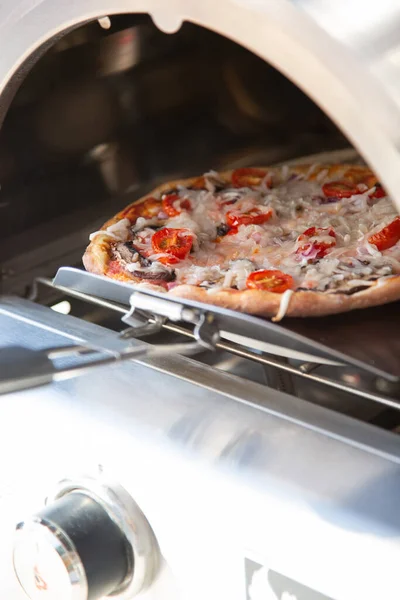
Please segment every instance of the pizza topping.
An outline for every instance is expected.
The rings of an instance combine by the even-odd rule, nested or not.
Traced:
[[[123,264],[117,259],[113,259],[108,262],[107,269],[107,274],[113,274],[115,275],[123,273]]]
[[[241,225],[260,224],[264,223],[271,219],[273,213],[271,209],[266,209],[263,207],[255,207],[246,212],[238,212],[234,211],[226,213],[226,219],[227,223],[231,228],[236,229]]]
[[[390,200],[374,175],[358,168],[343,175],[339,169],[324,169],[316,166],[309,181],[306,175],[293,173],[290,168],[282,169],[270,189],[271,180],[266,169],[236,170],[233,179],[236,183],[226,183],[215,172],[210,172],[190,186],[178,185],[162,195],[160,200],[151,197],[129,208],[129,217],[136,211],[134,220],[125,217],[99,234],[110,236],[113,253],[120,265],[120,272],[126,271],[152,285],[168,288],[185,283],[205,287],[212,293],[222,289],[265,289],[282,294],[282,307],[284,290],[301,290],[351,294],[376,284],[377,278],[387,278],[400,272],[400,221]],[[281,274],[285,280],[278,286],[259,273],[272,273],[275,279]]]
[[[255,267],[254,263],[247,259],[238,259],[240,260],[232,261],[229,265],[229,269],[225,273],[223,282],[222,287],[235,288],[241,290],[246,289],[247,285],[247,279],[250,274],[254,271]]]
[[[267,187],[271,187],[271,179],[268,174],[268,170],[257,168],[240,168],[235,170],[232,174],[232,182],[235,188],[250,187],[255,187],[261,185],[264,181]]]
[[[383,251],[388,249],[395,245],[399,241],[400,237],[400,217],[396,217],[392,222],[377,233],[374,234],[368,238],[368,242],[376,247],[379,251]]]
[[[130,228],[131,224],[128,218],[123,218],[108,227],[104,230],[99,230],[94,232],[90,234],[89,239],[91,241],[99,235],[105,235],[115,240],[124,241],[128,239],[130,234]]]
[[[334,230],[331,228],[322,228],[310,227],[297,238],[297,248],[296,253],[301,254],[309,259],[319,259],[324,257],[332,247],[336,245],[336,236]]]
[[[98,230],[94,232],[92,232],[89,236],[89,241],[92,242],[96,237],[100,235],[108,237],[114,240],[118,240],[119,239],[117,235],[111,232],[109,232],[106,230]]]
[[[277,322],[281,321],[286,314],[289,307],[291,298],[294,292],[293,290],[289,289],[282,293],[282,295],[281,300],[278,312],[272,319],[273,322]]]
[[[186,198],[181,199],[178,194],[169,194],[162,197],[162,208],[168,217],[172,217],[176,216],[182,212],[182,210],[190,210],[191,206],[190,201]]]
[[[294,281],[291,276],[278,270],[263,270],[259,271],[255,271],[248,276],[246,283],[247,289],[255,289],[277,293],[282,293],[294,287]]]
[[[204,179],[205,179],[204,183],[205,189],[212,193],[214,193],[222,190],[226,187],[226,183],[220,176],[216,171],[210,171],[204,175]]]
[[[377,183],[374,190],[370,195],[371,198],[378,199],[386,196],[387,195],[385,190],[384,189],[381,185],[382,184]]]
[[[128,238],[129,234],[130,220],[123,218],[107,228],[106,230],[108,234],[109,233],[114,234],[117,238],[121,240],[125,240]]]
[[[135,234],[131,242],[132,244],[132,248],[139,253],[142,257],[149,258],[153,254],[153,250],[151,244],[151,239],[154,234],[154,230],[150,228],[145,228]]]
[[[222,237],[226,235],[227,235],[230,230],[230,226],[225,223],[221,223],[221,224],[217,226],[217,228],[216,233],[218,237]]]
[[[129,270],[133,276],[139,278],[155,282],[170,282],[174,281],[176,276],[174,272],[166,269],[164,270],[154,270],[150,269],[139,269],[135,270],[129,269]]]
[[[149,227],[153,229],[153,230],[160,227],[164,224],[165,218],[167,218],[166,214],[164,219],[160,219],[158,216],[150,219],[146,219],[142,217],[138,217],[135,223],[132,227],[132,231],[135,233],[145,228]]]
[[[343,198],[349,198],[354,195],[360,193],[356,185],[352,185],[348,183],[340,181],[335,181],[327,183],[322,186],[322,191],[326,197]]]
[[[126,263],[138,262],[140,258],[139,254],[133,246],[131,242],[126,242],[124,243],[119,243],[115,245],[114,251],[120,259]]]
[[[237,190],[227,190],[222,193],[219,197],[218,202],[219,206],[226,206],[234,204],[239,200],[242,198],[243,194],[241,191]]]
[[[163,228],[155,232],[151,240],[152,247],[155,253],[165,255],[158,259],[165,264],[173,264],[185,258],[189,253],[193,244],[193,235],[185,229],[179,229]]]

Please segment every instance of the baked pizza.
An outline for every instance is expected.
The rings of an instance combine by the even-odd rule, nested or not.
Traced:
[[[82,262],[88,271],[133,284],[139,289],[144,288],[279,320],[284,316],[315,316],[332,314],[387,303],[400,298],[400,218],[376,176],[367,167],[350,165],[310,165],[304,166],[269,168],[243,168],[221,173],[212,171],[200,177],[166,183],[130,205],[104,224],[101,230],[92,233]]]

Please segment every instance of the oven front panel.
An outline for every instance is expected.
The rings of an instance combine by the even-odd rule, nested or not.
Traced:
[[[172,357],[114,366],[76,379],[2,397],[0,427],[1,465],[1,554],[8,576],[2,580],[2,597],[20,600],[10,565],[15,524],[38,510],[59,480],[87,476],[99,480],[105,476],[119,482],[137,502],[154,531],[163,559],[158,579],[141,597],[158,600],[181,598],[195,600],[227,597],[238,600],[252,597],[246,589],[254,575],[254,589],[269,590],[264,575],[274,585],[276,576],[289,594],[310,600],[346,600],[382,598],[396,590],[399,555],[399,450],[396,436],[270,389],[224,374],[186,358]],[[10,317],[9,307],[2,311],[0,327],[14,344],[29,339],[32,347],[42,348],[81,339],[94,339],[107,331],[64,315],[15,299],[17,318]],[[42,313],[48,324],[32,325],[32,314]]]

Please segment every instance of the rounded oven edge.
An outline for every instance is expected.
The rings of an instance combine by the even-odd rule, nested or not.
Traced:
[[[400,110],[396,102],[396,98],[384,76],[378,78],[371,68],[370,54],[364,50],[364,58],[349,46],[335,40],[302,9],[302,5],[283,0],[279,2],[257,2],[253,0],[221,0],[218,12],[212,0],[194,3],[174,0],[165,5],[161,0],[120,0],[112,3],[108,0],[85,0],[78,5],[64,0],[28,0],[16,2],[5,0],[0,10],[0,34],[2,57],[0,64],[0,122],[4,117],[14,94],[32,64],[57,37],[83,23],[109,15],[125,13],[148,13],[159,28],[166,32],[176,32],[185,20],[215,31],[247,48],[274,66],[303,90],[320,106],[359,150],[383,182],[400,210]],[[352,29],[351,10],[347,27]]]

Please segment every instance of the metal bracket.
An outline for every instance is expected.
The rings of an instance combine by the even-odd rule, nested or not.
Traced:
[[[121,340],[122,339],[139,338],[157,333],[161,330],[163,326],[167,319],[158,315],[146,319],[148,320],[143,325],[139,326],[131,326],[126,330],[121,332],[119,336]],[[129,315],[125,315],[121,320],[129,325],[132,321],[131,317],[127,318]]]
[[[197,323],[200,312],[198,310],[186,307],[182,304],[171,301],[167,299],[147,295],[140,292],[133,292],[129,298],[130,310],[122,319],[125,323],[130,324],[130,320],[135,312],[135,311],[139,310],[151,315],[157,315],[168,319],[175,322],[182,321],[192,323]]]
[[[195,309],[185,307],[184,305],[162,298],[148,296],[139,292],[134,292],[130,297],[130,309],[128,313],[122,317],[122,321],[128,325],[132,325],[131,329],[126,331],[121,337],[136,337],[158,332],[167,319],[174,322],[179,321],[190,323],[195,325],[193,333],[195,338],[198,343],[208,349],[214,349],[220,338],[220,333],[214,315],[211,313]],[[144,326],[136,327],[136,320],[133,315],[138,311],[150,314],[147,322]]]
[[[212,314],[204,312],[199,314],[198,321],[195,326],[193,331],[196,341],[203,346],[208,349],[215,350],[217,344],[220,338],[220,333],[218,327]]]

